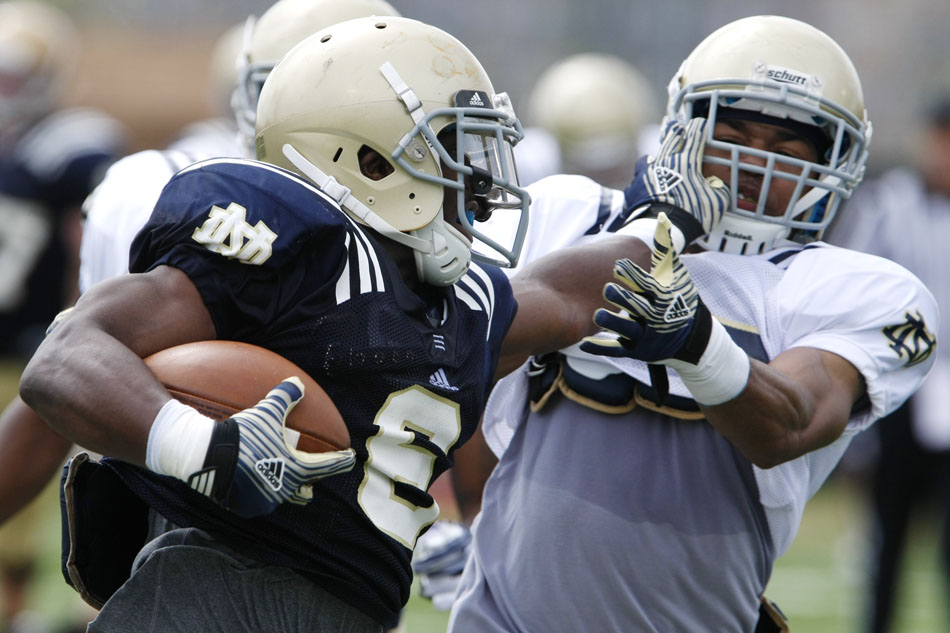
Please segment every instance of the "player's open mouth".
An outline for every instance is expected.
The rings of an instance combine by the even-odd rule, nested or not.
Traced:
[[[737,195],[737,207],[744,210],[753,211],[756,209],[758,202],[757,198],[746,194],[740,191]]]

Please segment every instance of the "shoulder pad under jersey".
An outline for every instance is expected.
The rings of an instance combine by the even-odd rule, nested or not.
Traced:
[[[291,172],[262,162],[239,159],[212,159],[187,167],[173,177],[163,191],[148,222],[133,244],[129,270],[136,272],[145,270],[165,252],[178,245],[200,246],[212,252],[245,264],[279,266],[296,257],[302,248],[313,249],[326,240],[339,241],[353,223],[335,202],[316,188]]]

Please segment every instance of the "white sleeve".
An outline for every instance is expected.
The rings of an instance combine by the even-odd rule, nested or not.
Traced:
[[[939,313],[933,296],[917,278],[903,267],[883,258],[834,247],[820,247],[805,250],[796,257],[775,290],[773,324],[783,336],[781,350],[793,347],[811,347],[836,353],[851,362],[863,375],[871,403],[871,411],[859,412],[848,424],[862,429],[896,409],[921,385],[934,362],[935,336],[939,326]]]
[[[531,197],[528,227],[523,249],[518,267],[508,272],[515,274],[525,265],[555,250],[575,244],[589,232],[596,232],[601,225],[606,226],[623,210],[623,192],[605,188],[587,177],[572,175],[556,175],[541,180],[526,188]],[[502,213],[496,213],[483,230],[490,231],[489,235],[500,235],[502,240],[514,231],[513,223],[503,224],[504,217]]]
[[[777,555],[781,555],[793,541],[808,499],[821,487],[841,458],[854,436],[879,418],[893,411],[919,388],[933,365],[939,316],[934,298],[918,279],[902,267],[886,259],[834,247],[821,247],[805,250],[797,255],[775,290],[769,316],[769,328],[781,332],[784,338],[777,352],[793,347],[811,347],[836,353],[851,362],[865,378],[871,409],[856,412],[841,436],[829,445],[769,469],[753,467],[761,501],[765,510]]]
[[[179,163],[161,151],[149,150],[128,156],[118,161],[109,168],[103,180],[84,202],[83,209],[85,217],[80,252],[79,286],[81,294],[97,282],[128,272],[129,248],[135,236],[150,217],[153,207],[166,183],[179,168]]]

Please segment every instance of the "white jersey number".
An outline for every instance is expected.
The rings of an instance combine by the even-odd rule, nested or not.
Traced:
[[[391,395],[376,416],[375,423],[379,428],[378,433],[367,441],[368,456],[359,492],[359,502],[364,511],[378,528],[407,547],[413,548],[422,528],[438,519],[439,509],[437,502],[430,507],[416,506],[396,492],[394,484],[400,482],[425,491],[432,482],[436,455],[413,443],[416,435],[423,435],[446,453],[458,440],[461,429],[461,418],[458,404],[438,396],[421,387],[415,386]]]

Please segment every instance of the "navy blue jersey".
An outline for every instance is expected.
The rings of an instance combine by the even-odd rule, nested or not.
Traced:
[[[123,141],[118,123],[103,114],[86,110],[65,110],[40,119],[6,147],[0,149],[0,299],[0,353],[28,357],[40,342],[50,321],[62,309],[75,281],[69,274],[77,244],[71,244],[64,223],[69,213],[74,213],[77,221],[80,205],[101,178],[107,166],[118,157]]]
[[[506,276],[499,270],[475,265],[454,287],[424,287],[420,295],[409,290],[383,246],[318,190],[287,171],[254,161],[215,159],[188,168],[169,181],[150,220],[133,243],[129,270],[139,273],[164,264],[184,270],[201,293],[221,339],[239,340],[269,348],[301,366],[327,391],[345,418],[358,459],[351,472],[321,480],[314,485],[314,500],[307,506],[284,504],[273,515],[245,520],[229,513],[176,480],[110,461],[139,495],[176,525],[200,527],[260,560],[290,567],[387,625],[393,625],[409,595],[411,551],[420,532],[438,517],[438,507],[427,491],[433,480],[452,465],[452,452],[473,434],[488,396],[501,342],[517,309]]]

